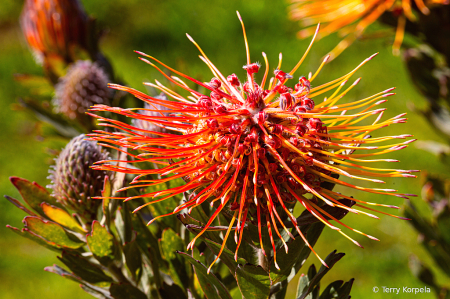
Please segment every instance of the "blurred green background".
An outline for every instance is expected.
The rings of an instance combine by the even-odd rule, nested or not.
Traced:
[[[106,30],[100,46],[113,65],[116,75],[130,86],[145,92],[142,82],[160,78],[152,68],[139,60],[133,50],[146,52],[181,71],[204,81],[212,77],[208,69],[198,58],[197,50],[184,35],[187,31],[199,44],[224,75],[235,73],[239,76],[244,76],[245,51],[241,28],[235,11],[239,10],[244,20],[248,36],[252,60],[263,62],[261,51],[268,55],[272,71],[277,64],[279,51],[283,53],[283,65],[285,70],[291,69],[302,55],[310,40],[296,40],[297,24],[287,19],[287,3],[283,1],[255,0],[240,1],[234,0],[185,1],[123,0],[107,1],[83,0],[86,11],[97,19],[98,27]],[[60,149],[64,144],[64,139],[38,138],[40,130],[31,113],[14,109],[18,98],[30,93],[13,79],[13,75],[19,73],[42,75],[42,70],[34,61],[21,33],[18,20],[23,2],[15,0],[1,0],[0,8],[0,193],[21,198],[8,180],[8,176],[18,176],[35,181],[44,186],[48,184],[47,171],[53,158],[48,149]],[[316,247],[319,254],[324,257],[334,249],[347,254],[324,279],[325,285],[334,280],[356,278],[351,298],[433,298],[435,294],[399,295],[373,292],[372,287],[424,287],[408,270],[408,255],[413,252],[429,265],[434,264],[417,243],[417,233],[404,221],[384,216],[377,220],[359,215],[348,215],[344,221],[349,225],[379,238],[380,243],[352,234],[366,249],[359,248],[334,231],[325,230]],[[424,107],[424,100],[411,83],[401,59],[390,54],[393,37],[385,39],[357,41],[339,57],[324,68],[314,85],[327,82],[345,74],[374,52],[380,52],[377,57],[357,72],[355,79],[362,76],[362,80],[346,97],[345,101],[357,100],[393,86],[397,87],[397,95],[389,98],[385,118],[408,112],[408,122],[383,129],[385,135],[410,133],[420,140],[442,141],[441,137],[418,115],[411,111],[411,106]],[[5,228],[6,224],[21,227],[22,212],[3,199],[0,204],[0,297],[4,299],[17,298],[91,298],[74,283],[43,271],[44,267],[57,262],[55,254],[17,235]],[[405,169],[418,169],[449,176],[450,170],[434,156],[418,149],[412,144],[409,148],[385,157],[402,160],[394,167]],[[296,75],[306,75],[318,67],[322,57],[340,41],[336,35],[315,43],[310,55]],[[388,185],[402,192],[420,194],[421,188],[420,178],[388,180]],[[355,193],[359,199],[402,206],[403,199]],[[419,197],[412,200],[420,209],[427,209]],[[442,283],[443,274],[433,265],[438,281]],[[320,264],[312,255],[303,269],[313,263]],[[369,32],[386,27],[376,24],[369,27]],[[294,287],[291,291],[286,298],[294,298]],[[296,285],[298,277],[291,284]]]

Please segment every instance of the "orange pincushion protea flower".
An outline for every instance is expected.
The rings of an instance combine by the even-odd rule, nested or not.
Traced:
[[[399,16],[398,23],[393,49],[394,53],[398,53],[401,44],[403,39],[405,26],[407,18],[413,22],[416,18],[412,11],[411,7],[412,1],[423,14],[429,14],[429,10],[423,0],[404,0],[400,1],[392,0],[345,0],[341,1],[325,0],[291,0],[292,4],[290,10],[290,18],[300,22],[302,26],[307,27],[319,23],[325,24],[325,28],[321,31],[321,35],[325,36],[338,31],[346,38],[339,43],[332,52],[333,58],[337,56],[357,38],[362,34],[366,27],[378,19],[384,12],[392,10]],[[299,37],[303,38],[314,34],[314,28],[307,28],[299,31]],[[448,4],[449,0],[426,0],[427,5],[442,4]]]
[[[83,8],[78,0],[26,0],[21,17],[21,26],[27,41],[29,45],[34,52],[39,62],[43,62],[47,58],[52,55],[60,56],[67,61],[71,62],[77,47],[87,49],[88,45],[87,33],[88,17]]]
[[[212,216],[187,247],[192,248],[197,238],[204,233],[223,210],[231,211],[233,216],[224,238],[221,252],[230,233],[234,228],[237,242],[236,258],[247,221],[257,223],[262,250],[261,230],[266,226],[273,249],[274,261],[277,268],[274,235],[279,237],[288,251],[287,245],[280,232],[283,228],[290,237],[294,238],[276,209],[283,209],[302,239],[309,245],[286,203],[299,202],[318,219],[359,245],[328,220],[333,220],[339,225],[376,240],[372,237],[351,228],[325,211],[323,207],[327,205],[341,208],[356,213],[377,217],[364,211],[343,205],[339,200],[351,199],[357,202],[356,207],[375,212],[370,206],[397,207],[366,202],[320,187],[326,182],[376,194],[382,194],[404,198],[409,194],[399,194],[396,190],[361,187],[341,180],[337,176],[380,183],[384,182],[370,177],[414,177],[409,170],[381,169],[363,165],[381,161],[396,162],[390,159],[365,159],[405,148],[412,140],[400,143],[373,145],[412,136],[405,135],[368,138],[371,132],[392,124],[406,122],[402,115],[381,121],[384,109],[374,108],[387,101],[386,97],[393,95],[392,88],[354,102],[338,104],[339,99],[355,86],[360,79],[348,87],[344,87],[351,76],[374,55],[364,61],[348,74],[323,85],[311,86],[326,60],[320,66],[317,72],[308,78],[302,77],[291,88],[286,85],[303,62],[313,43],[314,39],[296,66],[287,73],[281,70],[281,58],[274,77],[267,82],[269,66],[265,53],[266,68],[261,84],[256,83],[254,75],[260,70],[260,65],[251,61],[244,26],[239,15],[243,27],[247,56],[246,81],[242,83],[234,73],[225,78],[188,34],[201,53],[201,59],[207,64],[214,76],[209,83],[203,83],[173,69],[151,56],[138,52],[147,58],[139,58],[155,68],[171,82],[191,94],[185,97],[158,82],[146,84],[164,92],[170,100],[151,96],[127,87],[111,84],[112,88],[127,91],[154,108],[127,109],[97,105],[90,110],[113,112],[135,120],[146,121],[165,130],[149,130],[92,114],[107,126],[120,130],[120,132],[95,131],[90,138],[121,150],[125,149],[140,150],[141,154],[129,154],[133,167],[118,165],[113,161],[104,161],[94,168],[138,175],[130,186],[122,189],[149,187],[183,177],[187,183],[182,186],[121,199],[148,198],[153,199],[137,209],[191,191],[190,197],[172,212],[155,218],[171,215],[185,209],[192,209],[207,201],[216,208]],[[208,95],[190,88],[179,76],[207,89]],[[154,162],[162,167],[155,169],[138,169],[141,162]],[[335,90],[331,95],[320,102],[313,99],[330,90]],[[168,69],[179,77],[166,75],[156,64]],[[155,179],[143,178],[156,173],[162,177]],[[372,153],[349,154],[356,150],[364,150]],[[134,110],[142,110],[155,113],[144,113]],[[370,117],[375,118],[369,123],[365,123]],[[157,106],[166,108],[158,111]]]

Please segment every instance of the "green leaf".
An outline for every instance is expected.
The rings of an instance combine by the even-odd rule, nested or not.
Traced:
[[[225,247],[222,252],[220,257],[224,264],[229,268],[232,273],[234,273],[239,263],[241,264],[245,264],[248,262],[240,257],[236,262],[234,258],[234,253],[229,250],[229,249]],[[204,240],[209,249],[216,255],[218,255],[220,251],[222,245],[206,237],[206,232],[198,238]],[[195,231],[192,226],[188,225],[185,227],[191,232],[196,235]]]
[[[46,203],[62,208],[60,204],[56,200],[56,198],[52,197],[46,189],[35,182],[31,182],[27,180],[17,177],[10,177],[11,182],[17,189],[21,195],[23,199],[30,207],[41,215],[45,217],[45,213],[43,211],[41,207],[41,203],[45,202]]]
[[[43,269],[49,272],[54,273],[68,279],[76,282],[79,283],[83,290],[84,290],[90,294],[98,298],[101,298],[112,299],[108,291],[100,287],[95,286],[88,283],[82,280],[78,277],[57,265],[47,267]]]
[[[97,291],[88,286],[84,285],[81,284],[80,286],[82,290],[89,294],[89,295],[99,299],[111,298],[113,297],[107,297],[102,293],[100,293]]]
[[[71,138],[78,136],[83,131],[79,126],[76,122],[71,122],[67,120],[60,114],[56,114],[48,108],[44,108],[42,104],[36,101],[30,100],[19,99],[20,105],[30,110],[35,114],[38,119],[51,125],[62,135],[66,137]]]
[[[196,281],[198,282],[197,287],[201,289],[197,291],[199,292],[197,293],[203,293],[206,298],[211,299],[220,299],[216,288],[208,281],[207,277],[203,276],[201,273],[197,273],[196,269],[194,266],[193,269],[197,279]],[[205,254],[201,255],[200,254],[197,247],[192,248],[192,257],[200,263],[206,264],[206,259]],[[203,296],[200,297],[203,298]]]
[[[74,254],[63,251],[62,256],[57,258],[62,262],[77,276],[89,283],[98,284],[96,283],[107,282],[107,285],[103,284],[100,286],[109,286],[109,283],[113,281],[110,277],[105,274],[98,266],[93,264],[87,260],[88,259],[77,254]]]
[[[310,253],[311,253],[311,249],[307,246],[300,236],[297,236],[296,239],[288,243],[289,251],[288,253],[284,252],[284,247],[277,251],[277,263],[280,269],[278,270],[275,266],[273,259],[271,261],[270,272],[270,276],[274,284],[288,278],[291,272],[293,267],[295,267],[295,272],[297,272],[306,260]],[[304,227],[302,230],[303,234],[307,233],[306,238],[311,246],[314,246],[322,231],[324,227],[324,224],[320,222],[313,224],[305,229]]]
[[[102,209],[104,217],[104,219],[102,219],[102,225],[103,223],[106,227],[110,228],[111,216],[110,206],[112,193],[112,189],[111,182],[108,176],[105,176],[103,188],[102,193],[103,200],[102,203]]]
[[[132,214],[128,207],[129,203],[125,202],[122,202],[122,204],[121,208],[117,211],[116,216],[116,224],[117,230],[121,239],[122,244],[123,244],[127,243],[132,241],[133,235],[132,230],[133,232],[131,221],[131,214]]]
[[[184,242],[172,229],[168,228],[163,231],[162,236],[159,243],[163,257],[169,264],[169,273],[174,282],[179,286],[184,289],[188,288],[189,284],[189,280],[190,276],[186,268],[186,264],[184,263],[183,258],[176,254],[177,251],[184,250]]]
[[[182,288],[181,288],[176,284],[169,285],[165,282],[164,282],[161,288],[158,289],[160,299],[161,298],[180,299],[190,299],[185,293]],[[151,298],[158,298],[155,296]]]
[[[145,293],[144,293],[139,289],[135,287],[130,284],[115,284],[113,283],[110,288],[109,290],[111,295],[114,299],[147,299],[147,297]]]
[[[46,216],[50,219],[74,231],[81,233],[86,233],[86,232],[81,226],[69,213],[64,210],[57,207],[51,205],[47,203],[43,202],[41,205],[41,207]]]
[[[244,298],[249,299],[265,299],[269,298],[270,292],[271,281],[268,273],[259,266],[247,265],[243,266],[239,264],[236,270],[236,277],[239,288]]]
[[[134,236],[134,240],[126,244],[123,248],[123,250],[125,257],[126,264],[132,276],[133,280],[134,281],[139,282],[140,275],[142,274],[142,260],[141,253],[139,249],[139,248]]]
[[[54,273],[63,277],[69,279],[78,283],[83,283],[83,281],[78,277],[57,265],[52,265],[54,266],[49,266],[44,268],[44,271]]]
[[[76,241],[75,237],[73,235],[69,235],[59,224],[42,219],[38,217],[30,216],[26,216],[24,219],[25,228],[29,230],[38,236],[48,241],[56,244],[64,248],[73,249],[81,248],[85,243],[79,240]]]
[[[205,297],[205,293],[195,272],[195,268],[192,267],[194,272],[194,278],[191,282],[192,287],[190,289],[192,292],[194,297],[197,298],[203,298]],[[198,248],[194,246],[192,249],[192,253],[191,256],[195,259],[200,261],[201,263],[206,264],[206,256],[203,251],[201,254]],[[214,294],[218,294],[217,293],[214,288]],[[209,290],[208,288],[208,292],[209,294]],[[207,287],[206,284],[205,287]]]
[[[205,290],[203,283],[207,283],[215,288],[220,299],[227,299],[225,298],[232,299],[229,293],[225,287],[217,278],[213,273],[207,273],[207,269],[205,265],[203,265],[200,261],[196,260],[189,255],[183,252],[178,252],[178,254],[184,258],[190,263],[194,266],[195,272],[198,278],[203,290]],[[208,299],[212,299],[209,296]]]
[[[63,248],[63,247],[59,245],[44,239],[25,228],[21,230],[17,228],[7,225],[6,227],[10,229],[17,234],[21,236],[29,239],[48,249],[55,251],[59,253]]]
[[[33,212],[26,207],[19,201],[18,200],[11,197],[7,195],[3,196],[10,202],[18,208],[25,212],[26,213],[32,216],[39,216]]]
[[[338,291],[339,296],[338,299],[349,299],[350,297],[350,293],[353,285],[354,279],[352,278],[341,287]]]
[[[338,280],[331,283],[326,287],[320,296],[319,299],[331,299],[336,298],[339,296],[338,291],[342,286],[344,282],[342,280]]]
[[[245,225],[243,238],[240,245],[237,255],[241,258],[247,261],[247,263],[258,265],[258,254],[259,248],[257,249],[250,244],[254,244],[253,243],[249,234],[249,228],[252,223],[246,223]],[[220,214],[218,218],[221,225],[226,226],[228,229],[230,222],[232,216],[225,213]],[[231,252],[236,252],[237,245],[234,239],[233,233],[231,233],[230,237],[227,239],[226,246]],[[259,235],[258,237],[258,243],[259,241]]]
[[[271,294],[270,299],[285,299],[288,287],[288,282],[289,281],[285,280],[281,282],[280,282],[273,286],[271,288],[272,296]],[[277,288],[280,289],[275,291],[275,290],[273,289]]]
[[[171,213],[179,204],[180,200],[177,196],[176,198],[169,198],[163,201],[150,204],[148,207],[153,217],[155,217]],[[157,220],[159,225],[163,228],[171,227],[174,231],[179,232],[179,223],[175,217],[163,217]],[[152,187],[152,191],[164,190],[169,187],[174,187],[175,182],[170,182],[168,187],[163,184]]]
[[[46,77],[27,74],[15,74],[14,79],[19,82],[22,86],[29,90],[30,90],[31,93],[36,94],[42,96],[47,96],[51,97],[52,96],[54,92],[54,88]]]
[[[160,276],[160,271],[168,271],[168,266],[166,261],[162,257],[160,250],[158,241],[153,234],[144,223],[140,215],[136,213],[132,215],[132,221],[134,229],[137,231],[136,241],[141,251],[144,255],[149,261],[154,275],[154,281],[157,288],[161,288],[162,284],[162,280]]]
[[[297,286],[296,298],[298,298],[302,296],[302,295],[307,289],[310,284],[310,277],[307,277],[309,276],[302,273]],[[311,265],[311,267],[316,267],[313,265]],[[309,297],[308,299],[310,299]]]
[[[328,255],[324,260],[328,267],[326,267],[323,264],[317,273],[315,267],[316,266],[312,265],[310,266],[307,277],[308,282],[302,284],[302,289],[299,281],[299,287],[297,291],[297,298],[298,299],[312,298],[316,298],[319,290],[319,285],[320,281],[327,272],[346,254],[342,253],[336,253],[336,249]],[[303,276],[302,279],[306,279]],[[298,295],[300,293],[302,295]],[[312,296],[308,296],[312,294]]]
[[[113,235],[108,232],[105,227],[102,226],[98,221],[94,220],[92,224],[92,230],[90,235],[89,233],[86,237],[88,245],[95,258],[99,260],[102,265],[107,265],[114,260],[115,252],[115,248],[114,239]]]

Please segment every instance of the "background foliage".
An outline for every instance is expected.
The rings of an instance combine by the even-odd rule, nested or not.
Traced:
[[[139,61],[133,50],[139,50],[152,55],[185,73],[205,81],[211,78],[208,69],[198,58],[197,50],[187,39],[184,33],[190,33],[220,70],[226,74],[235,72],[239,75],[245,62],[245,50],[240,26],[234,10],[239,10],[245,22],[253,61],[262,61],[261,51],[267,53],[271,66],[276,65],[279,51],[283,53],[283,65],[288,68],[297,62],[309,42],[296,39],[297,24],[287,19],[287,4],[282,1],[249,0],[244,2],[235,0],[189,1],[117,0],[113,3],[97,0],[83,1],[87,13],[97,18],[98,28],[106,29],[101,45],[102,50],[110,60],[118,76],[129,86],[145,91],[142,82],[160,78],[149,66]],[[17,21],[23,3],[19,1],[3,0],[0,7],[0,193],[18,197],[17,192],[7,178],[12,175],[23,177],[45,186],[48,166],[52,163],[52,150],[59,150],[67,141],[56,138],[42,140],[39,135],[49,127],[36,125],[32,115],[16,109],[17,98],[30,94],[14,80],[14,74],[21,73],[41,75],[41,68],[35,64],[23,38]],[[317,252],[323,257],[334,249],[347,254],[324,279],[324,285],[334,280],[356,278],[352,292],[352,298],[395,298],[393,294],[372,293],[372,287],[424,287],[408,270],[408,255],[413,252],[434,269],[439,282],[444,276],[416,242],[417,234],[406,221],[386,217],[376,220],[358,215],[347,215],[346,223],[379,238],[381,243],[362,238],[356,238],[366,249],[360,249],[335,232],[326,229],[316,245]],[[319,76],[317,84],[330,81],[347,72],[377,50],[381,54],[357,73],[363,79],[348,96],[347,100],[357,99],[394,86],[398,94],[383,106],[388,107],[386,118],[408,111],[408,123],[385,128],[385,135],[410,133],[419,139],[443,141],[442,137],[420,116],[411,111],[410,106],[423,107],[425,103],[410,81],[402,60],[391,55],[392,39],[362,39],[354,44],[334,61],[328,64]],[[3,298],[92,298],[74,284],[55,275],[43,271],[43,267],[57,262],[53,253],[6,230],[5,224],[17,226],[24,215],[3,199],[0,204],[0,293]],[[449,176],[450,171],[434,156],[413,146],[390,158],[401,159],[402,169],[418,169]],[[299,73],[306,75],[317,68],[322,57],[340,41],[334,36],[317,42]],[[420,179],[398,179],[387,183],[402,192],[420,194],[421,188]],[[402,205],[402,199],[382,198],[370,199],[370,194],[361,194],[360,199]],[[403,293],[402,298],[432,298],[431,294],[407,295]],[[427,211],[426,205],[419,198],[412,200],[418,208]],[[389,29],[376,24],[368,31]],[[292,296],[298,279],[293,279]],[[312,256],[307,263],[319,262]]]

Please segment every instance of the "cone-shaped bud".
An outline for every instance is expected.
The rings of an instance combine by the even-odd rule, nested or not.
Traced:
[[[86,140],[86,136],[82,134],[71,140],[55,160],[56,164],[51,167],[49,179],[53,182],[48,187],[53,190],[53,194],[63,205],[77,213],[81,217],[89,223],[96,218],[98,208],[102,201],[91,197],[101,196],[104,178],[107,174],[111,178],[111,173],[104,171],[89,168],[96,162],[109,159],[108,153],[104,150],[94,141]]]
[[[87,50],[89,46],[87,35],[89,19],[82,6],[78,0],[26,0],[24,6],[20,19],[22,30],[30,47],[35,54],[39,63],[47,63],[47,59],[60,58],[67,62],[75,61],[78,50],[81,49]]]
[[[92,106],[99,104],[108,104],[112,92],[107,86],[109,79],[104,70],[95,63],[88,61],[77,61],[69,70],[65,76],[61,78],[55,88],[55,96],[53,101],[56,111],[65,114],[68,118],[77,120],[85,127],[89,130],[93,128],[93,118],[84,113]]]
[[[143,119],[133,119],[132,122],[133,126],[136,127],[139,134],[142,134],[148,137],[159,138],[163,137],[157,134],[159,133],[168,133],[168,130],[163,126],[158,123],[156,124],[147,120]],[[151,117],[156,117],[167,116],[170,114],[166,112],[159,112],[162,111],[167,111],[168,109],[158,104],[150,104],[146,102],[144,105],[144,109],[140,111],[140,114]],[[161,93],[161,94],[154,98],[162,100],[167,101],[167,98],[165,94]]]

